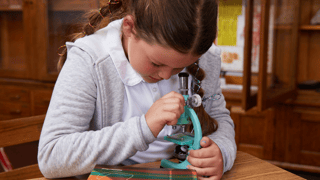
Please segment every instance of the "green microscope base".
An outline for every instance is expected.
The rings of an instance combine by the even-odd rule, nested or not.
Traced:
[[[187,169],[187,166],[190,165],[192,165],[186,160],[180,163],[176,163],[165,159],[162,160],[161,161],[161,167],[165,168],[169,168],[182,169]]]

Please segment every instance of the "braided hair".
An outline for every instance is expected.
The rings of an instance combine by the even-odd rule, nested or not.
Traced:
[[[205,110],[203,104],[201,104],[201,106],[193,108],[195,112],[196,112],[200,122],[202,129],[203,136],[204,135],[208,135],[217,130],[218,126],[218,125],[217,121],[210,116],[208,114]],[[199,94],[201,97],[202,99],[204,95],[204,91],[201,87],[201,82],[205,77],[205,73],[202,68],[199,67],[199,63],[197,60],[197,62],[191,65],[186,68],[187,72],[193,76],[194,77],[194,81],[192,89],[193,93]],[[188,131],[189,131],[193,128],[191,125],[189,128],[188,126]]]

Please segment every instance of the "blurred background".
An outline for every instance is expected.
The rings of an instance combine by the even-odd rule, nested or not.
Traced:
[[[221,74],[221,86],[227,102],[227,106],[235,123],[236,141],[239,150],[253,155],[308,179],[319,179],[320,173],[320,6],[320,0],[219,0],[218,36],[214,42],[221,50],[222,69]],[[81,32],[81,23],[86,22],[82,15],[92,9],[98,9],[109,1],[103,0],[0,0],[0,121],[43,114],[47,111],[55,81],[58,75],[57,62],[65,41],[70,41],[70,35],[76,32]],[[1,172],[31,164],[37,163],[37,142],[0,148]]]

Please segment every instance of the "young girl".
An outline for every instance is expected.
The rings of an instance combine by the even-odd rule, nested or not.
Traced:
[[[178,93],[178,72],[185,71],[190,73],[189,79],[193,82],[190,94],[196,93],[202,96],[202,105],[195,109],[200,120],[204,136],[201,141],[201,149],[189,151],[188,161],[192,164],[186,168],[196,170],[199,176],[205,176],[211,179],[220,179],[223,173],[231,169],[235,159],[236,151],[234,125],[228,111],[225,107],[225,101],[219,86],[220,62],[220,52],[213,42],[216,36],[217,26],[217,4],[215,0],[113,0],[99,10],[92,13],[89,17],[89,22],[84,27],[84,31],[77,35],[76,42],[66,42],[66,50],[60,59],[59,64],[62,68],[55,86],[40,138],[38,156],[39,166],[44,176],[50,178],[73,176],[90,173],[96,164],[112,165],[142,163],[171,158],[176,144],[163,140],[164,136],[181,131],[180,127],[173,130],[170,125],[174,125],[184,110],[185,101],[182,95]],[[102,26],[107,23],[106,27]]]

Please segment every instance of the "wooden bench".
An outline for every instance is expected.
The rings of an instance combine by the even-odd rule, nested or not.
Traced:
[[[0,121],[0,147],[5,147],[37,141],[39,140],[42,127],[45,117],[45,115],[41,115],[37,116],[22,118],[7,120]],[[12,171],[2,172],[0,174],[0,179],[11,180],[17,180],[41,177],[43,177],[39,169],[38,164],[33,164],[35,165],[31,165],[11,170]]]

